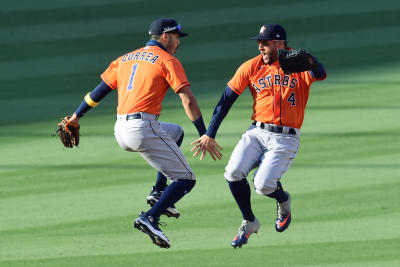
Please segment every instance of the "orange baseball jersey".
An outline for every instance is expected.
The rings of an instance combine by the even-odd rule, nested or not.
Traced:
[[[186,85],[191,85],[188,81],[183,67],[178,59],[161,48],[160,47],[151,45],[136,50],[124,55],[113,61],[105,71],[101,75],[102,80],[113,89],[118,89],[118,102],[117,113],[121,115],[137,112],[144,112],[156,115],[159,115],[162,109],[162,102],[169,87],[177,92]]]
[[[242,64],[238,69],[232,79],[228,82],[228,86],[236,93],[240,95],[248,86],[254,99],[252,120],[258,121],[270,124],[281,125],[296,128],[301,128],[303,122],[305,110],[309,94],[310,85],[316,80],[308,71],[299,73],[293,73],[289,75],[285,75],[280,67],[278,60],[269,66],[263,63],[262,55],[258,55]]]

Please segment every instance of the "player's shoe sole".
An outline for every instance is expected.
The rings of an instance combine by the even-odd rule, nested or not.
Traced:
[[[169,207],[164,211],[163,210],[162,214],[167,216],[168,217],[172,217],[176,218],[176,219],[180,217],[180,212],[174,207]],[[147,197],[147,204],[149,204],[152,208],[158,200],[158,199],[150,195],[150,196]]]
[[[141,215],[139,218],[135,219],[134,223],[134,227],[140,231],[146,233],[151,239],[154,244],[162,248],[170,248],[170,244],[168,239],[163,233],[163,232],[156,229],[153,226],[150,222],[145,216]]]

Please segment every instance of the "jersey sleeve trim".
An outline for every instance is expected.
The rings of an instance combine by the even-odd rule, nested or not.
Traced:
[[[117,88],[115,87],[108,81],[107,82],[107,78],[106,80],[103,74],[100,75],[102,76],[100,76],[105,83],[112,89],[114,90]]]
[[[240,94],[243,93],[233,87],[230,83],[229,81],[227,85],[233,92],[234,92],[238,95],[242,95]]]
[[[183,88],[186,86],[190,86],[191,84],[188,82],[186,82],[180,85],[175,89],[173,87],[173,90],[177,93]]]

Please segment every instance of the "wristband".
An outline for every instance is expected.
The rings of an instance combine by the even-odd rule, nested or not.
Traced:
[[[96,107],[99,103],[92,100],[92,98],[90,96],[90,91],[85,97],[84,99],[88,105],[92,107]]]
[[[199,134],[199,136],[201,136],[206,132],[206,128],[202,117],[201,115],[197,120],[193,121],[192,121],[196,128]]]

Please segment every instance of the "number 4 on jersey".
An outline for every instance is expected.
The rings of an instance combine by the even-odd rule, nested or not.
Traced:
[[[288,100],[289,103],[290,101],[290,105],[295,106],[296,106],[296,96],[294,92],[292,92],[289,97]]]
[[[296,103],[295,94],[296,93],[292,92],[289,97],[288,100],[288,102],[292,103],[291,104],[291,106],[296,106]]]
[[[129,82],[127,89],[128,90],[132,90],[133,88],[133,84],[134,78],[137,68],[138,64],[133,64],[132,67],[132,71]]]

